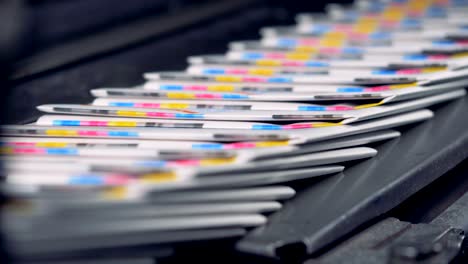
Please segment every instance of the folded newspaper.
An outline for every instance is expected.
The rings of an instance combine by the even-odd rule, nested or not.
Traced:
[[[367,1],[361,1],[353,8],[335,8],[326,15],[300,14],[295,26],[262,28],[260,40],[234,42],[227,53],[190,57],[186,72],[144,72],[146,82],[136,87],[96,88],[90,92],[96,99],[88,104],[55,104],[36,106],[44,114],[36,122],[25,125],[6,125],[2,127],[1,161],[4,165],[2,190],[10,198],[3,214],[7,243],[16,255],[24,259],[72,258],[90,255],[107,250],[148,244],[155,245],[154,256],[167,256],[182,242],[241,237],[248,229],[266,224],[269,214],[281,209],[283,200],[294,199],[297,184],[314,184],[312,179],[342,172],[348,162],[371,158],[378,154],[369,144],[392,139],[401,135],[393,128],[430,119],[434,115],[427,107],[464,97],[468,83],[468,21],[465,17],[468,4],[462,1]],[[440,12],[431,12],[435,6]]]

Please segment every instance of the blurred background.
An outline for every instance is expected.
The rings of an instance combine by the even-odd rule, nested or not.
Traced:
[[[289,24],[293,24],[295,15],[299,12],[322,12],[328,1],[274,0],[138,0],[126,1],[102,0],[0,0],[0,77],[2,108],[0,112],[1,123],[14,124],[25,124],[37,118],[39,114],[34,106],[50,103],[87,103],[92,99],[88,91],[93,88],[105,86],[131,86],[143,82],[141,72],[164,70],[183,70],[186,66],[186,58],[190,55],[225,52],[229,41],[258,38],[258,29],[263,26]],[[1,263],[8,263],[7,256],[1,244]],[[351,2],[335,0],[336,3]],[[221,251],[219,255],[230,253]]]
[[[6,123],[24,123],[34,119],[38,115],[33,106],[46,103],[66,102],[84,103],[90,100],[87,90],[105,85],[109,86],[114,85],[123,86],[134,85],[142,82],[141,73],[147,71],[184,69],[186,63],[185,59],[189,55],[224,52],[228,42],[234,40],[258,38],[258,28],[267,25],[290,24],[294,22],[294,14],[301,12],[321,12],[329,1],[271,0],[137,0],[129,1],[95,0],[0,0],[1,20],[0,53],[3,69],[3,80],[9,79],[9,89],[4,86],[5,111],[9,114],[3,116]],[[352,1],[332,1],[344,3]]]

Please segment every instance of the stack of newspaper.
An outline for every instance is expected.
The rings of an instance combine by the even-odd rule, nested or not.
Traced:
[[[289,184],[314,184],[308,179],[335,174],[344,170],[346,162],[370,158],[379,154],[367,144],[399,137],[400,133],[392,128],[429,119],[434,115],[427,107],[465,96],[468,83],[468,1],[444,0],[358,1],[351,8],[331,4],[327,14],[300,14],[294,26],[262,28],[260,40],[233,42],[226,54],[189,57],[187,71],[145,73],[146,83],[136,87],[95,89],[90,92],[96,99],[88,105],[68,104],[41,105],[37,108],[44,113],[35,123],[24,125],[5,125],[2,129],[3,190],[10,198],[2,214],[7,243],[14,255],[24,260],[82,258],[119,249],[121,254],[150,254],[153,258],[168,256],[179,243],[243,236],[250,228],[268,224],[268,214],[281,210],[281,201],[294,198],[295,191]],[[149,253],[141,247],[153,244]]]

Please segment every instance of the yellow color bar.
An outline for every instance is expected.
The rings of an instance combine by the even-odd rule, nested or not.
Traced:
[[[366,104],[360,105],[353,107],[357,110],[366,108],[375,107],[383,104],[383,101],[379,101],[381,102]]]
[[[224,85],[219,85],[217,86],[208,86],[208,91],[223,92],[231,92],[235,90],[235,88],[234,86]]]
[[[166,94],[168,98],[173,99],[195,99],[195,95],[190,93],[176,92],[170,92]]]
[[[2,155],[6,155],[13,154],[13,149],[12,147],[2,146],[4,147],[0,147],[0,154]]]
[[[260,148],[267,147],[276,147],[287,146],[289,145],[289,141],[266,141],[262,142],[259,142],[255,143],[256,147]]]
[[[459,58],[466,57],[468,56],[468,52],[459,52],[461,53],[457,53],[451,56],[453,58]]]
[[[274,70],[270,69],[260,68],[255,68],[253,69],[249,69],[248,73],[252,75],[259,75],[270,76],[274,74]]]
[[[256,61],[256,65],[261,66],[281,66],[281,62],[279,61],[263,59],[261,59]]]
[[[145,117],[146,115],[146,113],[145,112],[135,111],[121,110],[117,110],[116,113],[119,116],[128,116]]]
[[[77,131],[69,130],[46,130],[45,133],[46,135],[53,136],[77,136],[78,134],[78,132]]]
[[[364,23],[362,24],[358,23],[353,27],[353,31],[357,33],[368,34],[375,31],[377,27],[377,23]]]
[[[242,81],[241,77],[233,76],[216,76],[214,77],[216,81],[221,82],[240,82]]]
[[[337,31],[331,31],[324,34],[323,38],[328,39],[334,39],[343,40],[347,38],[347,34],[345,32]]]
[[[311,57],[311,55],[307,53],[294,52],[292,53],[287,53],[286,55],[286,59],[293,60],[309,60]]]
[[[113,127],[135,127],[137,126],[137,122],[129,121],[111,121],[107,122],[107,125]]]
[[[298,46],[294,49],[298,52],[311,53],[317,53],[318,51],[319,50],[315,47],[307,46]]]
[[[177,176],[175,172],[162,172],[160,173],[151,173],[143,175],[140,177],[139,178],[142,182],[149,183],[157,183],[168,182],[172,182],[177,180]]]
[[[200,165],[203,166],[212,166],[228,164],[233,163],[236,159],[236,157],[231,157],[229,158],[220,158],[202,159],[200,161]]]
[[[401,20],[405,14],[404,10],[400,7],[394,6],[389,6],[386,11],[382,14],[382,18],[386,20],[397,21],[397,20]]]
[[[398,89],[413,88],[417,86],[417,82],[412,82],[414,83],[401,84],[389,85],[390,89]]]
[[[108,199],[117,200],[124,199],[128,197],[128,192],[127,187],[123,186],[119,186],[115,187],[109,187],[104,189],[102,194],[103,198]]]
[[[431,73],[436,72],[443,71],[447,69],[447,67],[426,67],[428,68],[423,68],[422,71],[424,73]]]
[[[325,47],[340,47],[342,46],[344,41],[342,39],[324,38],[320,40],[320,46]]]
[[[337,126],[341,125],[338,123],[325,122],[321,123],[313,123],[312,126],[313,128],[328,127]]]
[[[68,143],[60,142],[39,142],[35,144],[35,147],[39,147],[50,148],[48,147],[55,148],[61,148],[68,147]]]
[[[185,109],[189,108],[189,104],[179,103],[161,103],[160,106],[160,108],[173,109]]]

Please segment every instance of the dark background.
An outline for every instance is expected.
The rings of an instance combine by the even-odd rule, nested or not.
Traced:
[[[269,25],[290,24],[294,22],[294,15],[299,12],[321,12],[328,1],[234,0],[134,0],[130,1],[98,0],[0,0],[0,62],[3,68],[2,79],[10,81],[2,85],[4,123],[25,123],[34,120],[39,115],[34,106],[47,103],[86,103],[90,101],[89,90],[103,86],[131,86],[143,82],[142,73],[147,71],[168,70],[183,70],[186,66],[186,57],[190,55],[226,52],[228,41],[258,38],[258,27]]]

